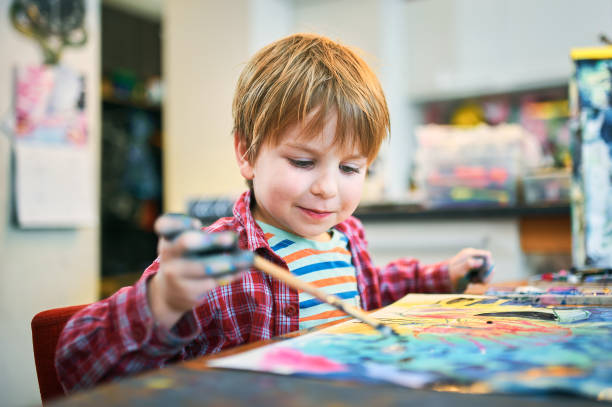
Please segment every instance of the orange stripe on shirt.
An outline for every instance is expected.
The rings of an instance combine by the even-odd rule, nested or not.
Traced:
[[[290,263],[297,260],[310,255],[320,254],[327,253],[338,253],[351,256],[351,253],[347,250],[343,248],[337,247],[330,250],[324,250],[304,249],[293,253],[282,258],[286,263]]]
[[[266,241],[275,236],[273,233],[265,233],[264,236],[266,240]]]
[[[343,311],[337,310],[331,310],[307,317],[301,318],[298,320],[301,322],[311,321],[314,320],[332,318],[330,317],[346,316],[346,315]]]
[[[315,286],[318,287],[325,287],[337,284],[346,283],[356,282],[356,280],[355,276],[339,276],[337,277],[332,277],[314,281],[310,282],[310,284]]]

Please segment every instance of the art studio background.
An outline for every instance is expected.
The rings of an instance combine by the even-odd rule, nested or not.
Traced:
[[[294,32],[317,32],[359,48],[381,79],[391,111],[391,137],[372,169],[358,216],[364,221],[374,259],[379,264],[406,254],[427,262],[442,260],[466,245],[491,250],[496,258],[496,282],[516,281],[580,265],[610,265],[610,239],[575,245],[572,259],[572,224],[570,214],[571,141],[573,121],[570,88],[592,102],[581,121],[608,123],[598,100],[609,105],[610,65],[585,66],[583,79],[600,90],[586,96],[579,86],[568,87],[575,68],[570,49],[602,45],[600,35],[612,37],[612,2],[608,0],[517,0],[326,0],[140,1],[102,0],[22,1],[0,0],[0,294],[0,313],[3,335],[0,364],[7,374],[0,384],[0,405],[31,405],[39,402],[29,323],[33,315],[44,309],[92,302],[133,281],[155,257],[156,240],[151,225],[161,212],[188,212],[208,221],[227,213],[234,198],[245,186],[236,168],[231,141],[231,101],[237,76],[250,55],[265,44]],[[592,209],[605,215],[595,221],[603,236],[610,236],[610,182],[599,166],[589,169],[601,183],[586,187],[604,192]],[[45,35],[28,24],[27,5],[40,4],[51,28]],[[583,133],[591,155],[609,164],[609,159],[595,133]],[[23,4],[23,14],[15,20],[12,10],[15,3]],[[59,44],[53,33],[67,34]]]

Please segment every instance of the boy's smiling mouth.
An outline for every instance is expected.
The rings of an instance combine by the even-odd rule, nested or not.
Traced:
[[[324,218],[332,214],[334,212],[326,211],[320,211],[315,209],[311,209],[299,206],[298,207],[299,209],[308,216],[313,218],[320,219]]]

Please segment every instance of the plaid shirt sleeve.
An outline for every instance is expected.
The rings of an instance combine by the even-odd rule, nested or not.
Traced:
[[[71,318],[62,332],[58,342],[55,362],[57,373],[64,390],[68,392],[90,387],[99,382],[164,365],[171,360],[184,358],[187,354],[181,350],[195,338],[200,329],[193,311],[185,314],[172,330],[168,330],[155,323],[147,301],[147,282],[157,271],[159,264],[156,260],[145,272],[138,282],[132,286],[123,288],[109,298],[90,305]]]
[[[109,298],[90,305],[73,316],[62,332],[56,352],[55,366],[62,386],[68,392],[90,387],[96,384],[146,370],[162,367],[171,362],[213,353],[248,342],[260,341],[298,329],[298,301],[297,292],[255,270],[242,273],[240,278],[227,285],[221,286],[210,292],[195,309],[185,314],[170,331],[155,323],[147,299],[147,282],[158,270],[160,265],[157,259],[145,272],[136,284],[122,289]],[[239,248],[255,251],[282,265],[282,260],[270,250],[262,231],[257,226],[250,212],[250,196],[248,191],[238,199],[234,208],[234,217],[222,218],[206,229],[210,232],[233,230],[239,234]]]
[[[430,265],[423,265],[415,258],[401,258],[392,262],[381,268],[373,266],[367,247],[367,242],[362,224],[357,218],[351,217],[336,227],[349,238],[354,264],[356,269],[358,284],[362,298],[362,306],[367,310],[375,309],[389,304],[398,300],[409,293],[443,293],[452,291],[447,262],[442,262]]]

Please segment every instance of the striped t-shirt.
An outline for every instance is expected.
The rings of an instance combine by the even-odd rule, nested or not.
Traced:
[[[359,306],[359,296],[356,283],[355,270],[351,260],[351,254],[348,248],[348,239],[344,234],[335,229],[331,230],[331,240],[324,242],[315,241],[303,238],[272,226],[258,221],[272,250],[286,262],[290,271],[301,279],[314,285],[329,294],[334,294],[341,298],[347,303],[354,306]],[[310,328],[345,317],[344,313],[304,292],[299,291],[299,329],[305,329]]]

